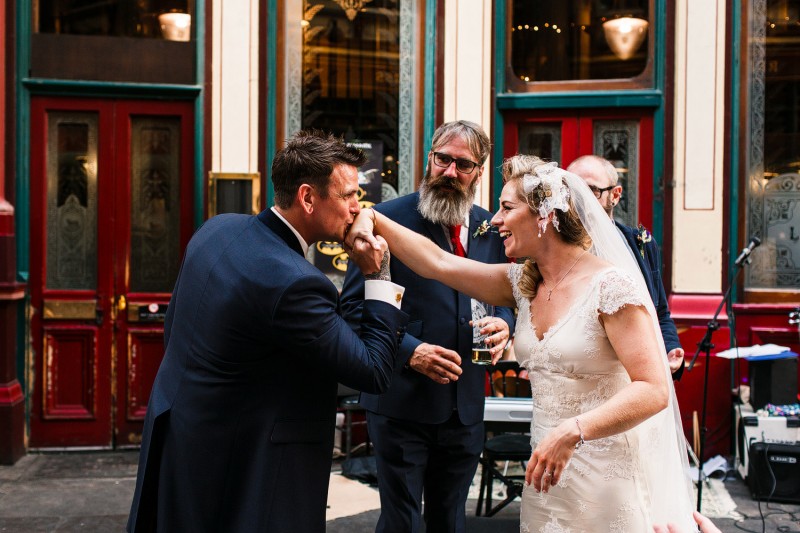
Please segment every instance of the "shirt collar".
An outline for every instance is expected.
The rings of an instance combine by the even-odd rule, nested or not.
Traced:
[[[292,231],[292,233],[295,235],[299,242],[303,251],[304,256],[307,255],[308,250],[309,246],[297,230],[278,212],[274,206],[269,209]]]

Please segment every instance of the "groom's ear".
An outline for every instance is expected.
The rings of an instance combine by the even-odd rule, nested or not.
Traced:
[[[306,214],[311,215],[313,212],[316,196],[316,192],[313,186],[304,183],[299,186],[297,193],[296,200]]]

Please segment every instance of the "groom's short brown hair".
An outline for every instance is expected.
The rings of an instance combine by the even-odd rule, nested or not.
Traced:
[[[343,139],[320,130],[310,129],[299,131],[287,140],[285,147],[277,152],[272,164],[272,179],[275,196],[275,205],[286,210],[290,207],[301,184],[305,183],[313,186],[323,198],[327,197],[330,178],[335,166],[346,165],[359,167],[366,162],[366,156],[361,150],[345,143]]]

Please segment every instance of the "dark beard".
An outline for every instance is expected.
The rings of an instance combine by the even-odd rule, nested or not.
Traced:
[[[418,210],[424,218],[434,223],[450,226],[463,224],[471,209],[477,187],[477,179],[470,185],[469,190],[464,190],[459,182],[443,177],[433,179],[430,175],[426,175],[420,187],[419,194]],[[446,190],[442,185],[446,183],[451,186],[451,190]]]

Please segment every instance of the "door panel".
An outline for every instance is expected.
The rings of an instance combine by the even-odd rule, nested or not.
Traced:
[[[116,270],[125,276],[119,276],[116,286],[115,344],[117,356],[116,386],[120,403],[114,422],[117,446],[139,445],[141,438],[142,425],[151,388],[163,354],[163,323],[167,305],[179,270],[182,252],[192,232],[192,190],[191,183],[193,124],[191,103],[125,102],[118,105],[116,120],[120,146],[127,147],[117,157],[116,174],[126,178],[119,181],[120,209],[130,214],[119,226],[121,247],[116,255]]]
[[[43,372],[44,386],[44,398],[42,412],[42,418],[46,420],[95,420],[98,413],[96,401],[97,397],[97,383],[94,372],[97,367],[98,328],[85,326],[45,326],[44,331],[43,351],[45,356]]]
[[[101,256],[108,254],[112,228],[107,222],[113,213],[111,202],[99,201],[101,197],[114,198],[109,157],[113,148],[113,136],[103,135],[111,123],[111,104],[102,101],[42,99],[36,98],[31,101],[31,259],[32,351],[34,355],[34,375],[30,446],[34,448],[76,446],[111,447],[111,359],[107,355],[111,346],[111,330],[102,318],[108,315],[113,276],[110,268],[102,268]]]
[[[614,212],[614,218],[633,227],[639,223],[652,227],[652,180],[653,172],[652,115],[636,110],[595,111],[591,110],[562,110],[558,112],[517,112],[507,114],[504,118],[504,156],[509,157],[517,153],[535,155],[544,159],[557,161],[563,169],[580,155],[594,154],[606,157],[618,170],[619,182],[623,187],[623,194],[620,202]]]
[[[146,328],[128,327],[127,349],[129,369],[128,376],[128,392],[126,402],[126,416],[129,421],[140,421],[144,419],[146,409],[151,387],[159,366],[164,350],[163,330],[159,328]],[[137,435],[130,437],[133,441],[137,441]]]
[[[33,406],[31,416],[31,447],[107,447],[136,443],[153,379],[163,352],[163,315],[179,266],[180,256],[192,230],[193,119],[191,103],[42,98],[31,99],[31,255],[32,349],[34,356]],[[128,332],[127,300],[144,301],[144,309],[156,309],[134,317],[140,330]],[[122,428],[124,438],[114,438]]]

